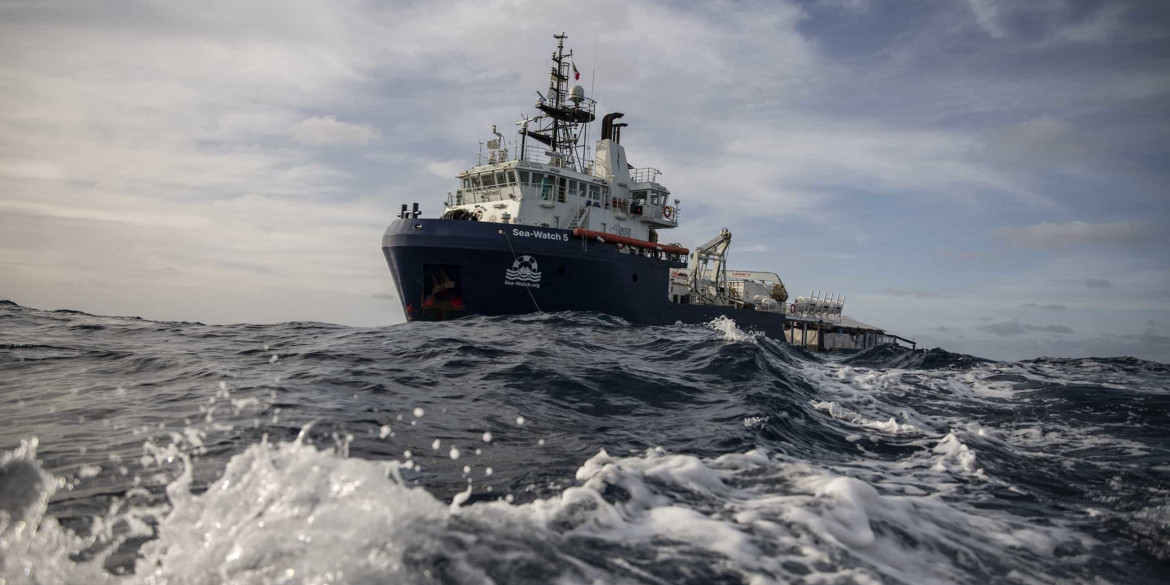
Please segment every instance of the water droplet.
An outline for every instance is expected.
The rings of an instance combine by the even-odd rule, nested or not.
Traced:
[[[486,443],[490,443],[492,441],[493,437],[491,432],[484,432],[482,436],[482,440]]]
[[[420,407],[417,407],[413,409],[413,414],[415,418],[419,418],[423,417],[425,413],[424,409]]]
[[[433,450],[437,450],[441,447],[441,443],[440,439],[435,439],[432,444],[432,448]]]
[[[519,425],[524,425],[526,421],[524,417],[519,415],[516,419],[516,424]]]

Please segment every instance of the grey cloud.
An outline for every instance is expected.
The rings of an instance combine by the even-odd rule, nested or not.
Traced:
[[[1159,335],[1156,329],[1156,322],[1151,319],[1147,321],[1148,328],[1142,333],[1138,334],[1132,334],[1118,335],[1116,338],[1136,341],[1144,345],[1151,346],[1165,346],[1170,345],[1170,337]]]
[[[1166,31],[1156,25],[1160,10],[1159,3],[1115,1],[1084,4],[1071,2],[1005,2],[998,0],[965,0],[976,23],[992,39],[1022,38],[1033,41],[1044,47],[1078,44],[1101,45],[1115,43],[1133,43],[1166,37]]]
[[[931,252],[942,258],[963,262],[982,261],[988,261],[997,259],[1000,256],[990,251],[968,250],[958,250],[939,248]]]
[[[259,264],[234,260],[222,260],[218,264],[224,268],[240,270],[253,273],[268,274],[272,272],[271,267]]]
[[[1044,223],[1027,226],[1004,227],[995,231],[995,236],[1016,247],[1039,249],[1061,249],[1073,246],[1089,245],[1127,246],[1148,242],[1153,238],[1154,231],[1148,224],[1140,222],[1120,221],[1094,224],[1080,221],[1074,221],[1060,224],[1052,223]]]
[[[979,26],[989,35],[994,38],[1003,38],[1006,34],[1004,27],[1000,25],[998,5],[995,0],[966,0],[966,2],[971,9]]]
[[[1052,325],[1042,326],[1026,324],[1024,327],[1029,331],[1038,332],[1044,332],[1062,334],[1070,334],[1074,333],[1074,330],[1066,326],[1060,325]]]
[[[987,133],[982,137],[982,155],[998,165],[1027,168],[1039,165],[1083,164],[1094,147],[1093,135],[1086,136],[1067,121],[1044,116],[1002,127]]]
[[[1068,309],[1068,306],[1063,304],[1052,304],[1040,305],[1033,302],[1022,304],[1020,308],[1027,309],[1031,309],[1051,311],[1064,311]]]
[[[954,338],[920,339],[920,345],[937,344],[950,351],[970,354],[985,358],[1015,360],[1045,356],[1090,357],[1128,356],[1170,363],[1170,338],[1162,336],[1125,335],[1121,336],[1098,336],[1085,338],[1063,337],[1034,338],[1030,337],[998,337],[990,339],[968,339]]]
[[[1134,5],[1121,2],[1105,2],[1094,12],[1076,21],[1066,22],[1054,31],[1053,38],[1060,41],[1089,44],[1103,44],[1113,42],[1137,42],[1166,37],[1166,31],[1146,18],[1149,14],[1139,14]]]
[[[306,144],[325,145],[348,144],[365,144],[377,138],[379,134],[374,130],[366,126],[338,121],[335,116],[329,116],[308,118],[297,125],[293,135],[295,141]]]
[[[1136,341],[1142,344],[1152,346],[1163,346],[1170,345],[1170,337],[1164,336],[1151,332],[1147,332],[1140,334],[1130,334],[1117,336],[1118,338],[1123,339]]]
[[[1087,278],[1081,279],[1059,278],[1051,278],[1048,282],[1059,284],[1070,284],[1083,286],[1087,288],[1099,289],[1114,288],[1115,284],[1110,279],[1102,278]]]
[[[943,295],[932,291],[920,290],[907,290],[891,288],[883,289],[883,293],[891,296],[900,297],[909,297],[921,299],[932,299],[947,298]]]
[[[1025,333],[1028,330],[1018,322],[1013,321],[1011,322],[1003,322],[977,326],[976,328],[980,330],[1002,336],[1020,335]]]
[[[371,295],[371,298],[383,300],[397,300],[398,298],[397,296],[392,294],[386,293],[379,293]]]
[[[1010,321],[978,326],[976,328],[982,331],[1002,336],[1010,336],[1021,335],[1028,332],[1034,332],[1064,334],[1071,334],[1075,331],[1066,326],[1060,325],[1044,325],[1022,324],[1017,321]]]

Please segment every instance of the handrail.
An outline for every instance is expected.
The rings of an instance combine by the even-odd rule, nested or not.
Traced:
[[[483,203],[506,200],[515,200],[520,197],[521,184],[511,183],[504,186],[478,187],[452,190],[447,192],[447,207],[476,203]]]
[[[631,179],[634,183],[651,182],[656,182],[657,178],[661,173],[658,169],[650,167],[646,167],[642,168],[636,168],[630,169],[630,175]]]

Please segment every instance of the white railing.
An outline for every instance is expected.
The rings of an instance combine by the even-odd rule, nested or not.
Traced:
[[[670,225],[677,226],[678,222],[677,208],[673,207],[671,209],[670,218],[666,217],[665,207],[648,204],[644,204],[641,208],[641,213],[635,215],[640,217],[645,220],[658,222]]]
[[[559,168],[564,168],[569,170],[578,171],[576,157],[568,157],[560,155],[554,157],[550,155],[549,147],[541,143],[532,141],[536,143],[526,143],[518,160],[548,165]],[[584,168],[579,171],[588,174],[590,173],[594,162],[590,160],[584,160]]]
[[[521,195],[520,185],[510,184],[505,186],[483,187],[452,190],[447,192],[447,207],[478,203],[483,203],[519,199]]]
[[[658,176],[662,173],[657,169],[649,167],[639,168],[630,169],[630,174],[631,180],[635,183],[652,182],[656,182]]]

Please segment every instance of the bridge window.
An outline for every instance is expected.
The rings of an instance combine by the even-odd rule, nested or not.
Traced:
[[[529,172],[521,170],[519,173],[519,182],[523,184],[529,184]]]
[[[552,181],[549,176],[538,173],[534,174],[534,178],[539,177],[537,180],[541,187],[541,199],[548,200],[551,198],[552,186]]]
[[[491,173],[486,173],[481,176],[482,184],[485,188],[494,186],[494,182],[493,177]]]

